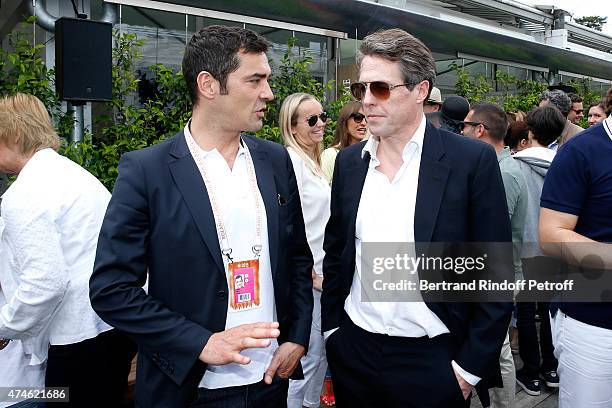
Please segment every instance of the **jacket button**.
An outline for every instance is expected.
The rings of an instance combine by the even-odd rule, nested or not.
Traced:
[[[222,290],[221,290],[217,292],[217,296],[221,298],[225,298],[226,294],[226,292]]]

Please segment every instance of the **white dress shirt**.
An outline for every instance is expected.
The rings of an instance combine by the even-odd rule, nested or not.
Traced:
[[[305,226],[307,240],[314,259],[314,270],[317,275],[323,276],[322,264],[325,253],[323,249],[323,244],[325,228],[330,215],[330,198],[331,190],[327,181],[323,176],[314,174],[306,165],[305,161],[291,148],[287,148],[293,165],[298,187]]]
[[[418,300],[390,302],[372,301],[377,299],[361,298],[369,292],[362,291],[361,278],[362,252],[362,243],[415,243],[414,222],[420,164],[426,125],[426,118],[422,116],[420,124],[409,142],[405,145],[402,155],[403,163],[391,182],[377,167],[381,164],[377,156],[379,140],[376,136],[371,137],[363,148],[362,157],[368,152],[370,156],[369,166],[363,188],[356,219],[355,240],[356,256],[355,263],[356,267],[351,286],[350,293],[345,300],[344,309],[354,324],[369,332],[401,337],[433,337],[450,332],[446,326],[434,312],[429,309],[418,292],[412,294]],[[463,370],[453,361],[452,366],[470,384],[474,385],[481,379]]]
[[[227,162],[217,149],[206,151],[198,147],[206,166],[207,176],[215,189],[214,193],[220,210],[234,261],[242,261],[256,258],[251,248],[256,242],[256,208],[250,183],[245,152],[248,147],[241,143],[232,169],[230,169]],[[262,380],[265,372],[271,362],[274,351],[278,348],[278,341],[274,338],[268,348],[251,348],[243,350],[241,354],[250,358],[251,363],[244,365],[234,363],[225,365],[208,365],[198,387],[214,389],[253,384]],[[228,301],[225,330],[244,324],[260,322],[272,322],[276,320],[274,289],[271,271],[266,213],[264,203],[259,193],[258,198],[262,211],[261,242],[262,248],[259,260],[259,269],[261,302],[259,307],[245,310],[234,311],[230,306],[231,294],[227,297]],[[227,258],[222,256],[229,288],[229,272],[227,266]],[[184,129],[185,137],[192,137],[188,125]]]
[[[101,183],[88,172],[70,160],[48,148],[34,154],[24,167],[16,180],[4,194],[1,205],[0,244],[5,261],[0,264],[0,279],[4,289],[5,282],[12,281],[16,284],[5,291],[7,302],[0,310],[0,337],[23,340],[24,350],[32,356],[30,364],[39,364],[46,360],[48,345],[61,345],[72,344],[95,337],[100,333],[111,329],[92,309],[89,297],[89,279],[92,273],[99,233],[110,195]]]

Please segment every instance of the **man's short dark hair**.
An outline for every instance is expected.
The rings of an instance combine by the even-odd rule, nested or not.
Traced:
[[[581,103],[583,102],[583,98],[579,95],[575,93],[569,93],[568,95],[570,98],[572,104],[577,103]]]
[[[482,102],[474,105],[470,108],[473,112],[472,121],[476,122],[480,122],[486,125],[488,133],[492,139],[499,142],[503,140],[506,135],[508,127],[508,121],[505,112],[498,106],[494,104]]]
[[[436,73],[436,69],[435,60],[430,50],[422,41],[403,30],[395,28],[375,32],[366,36],[362,42],[357,57],[357,64],[360,66],[364,56],[373,56],[399,63],[401,72],[404,78],[405,83],[409,84],[408,89],[413,90],[415,85],[426,79],[429,83],[429,90],[428,99],[434,84]]]
[[[525,121],[535,140],[542,146],[548,146],[558,138],[563,131],[566,124],[566,119],[559,110],[552,103],[541,107],[536,108],[527,114]]]
[[[569,96],[561,90],[557,89],[556,90],[546,91],[540,94],[540,101],[545,100],[553,105],[558,108],[564,117],[567,117],[572,107],[572,102]]]
[[[516,149],[522,140],[528,140],[528,136],[529,130],[525,122],[521,121],[515,121],[509,125],[508,130],[506,136],[504,140],[505,145],[512,149]]]
[[[186,47],[182,63],[182,70],[189,92],[192,104],[196,105],[198,96],[197,85],[198,74],[203,71],[209,72],[220,84],[221,94],[227,94],[227,79],[230,74],[239,68],[240,62],[237,52],[252,53],[265,53],[268,49],[269,43],[261,36],[253,31],[238,27],[232,27],[213,25],[202,29],[193,35]]]

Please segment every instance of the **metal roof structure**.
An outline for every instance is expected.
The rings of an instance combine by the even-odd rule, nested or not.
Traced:
[[[612,81],[612,38],[600,32],[566,21],[568,14],[562,10],[540,9],[511,0],[293,0],[289,1],[267,0],[166,0],[165,4],[171,4],[174,8],[203,9],[233,15],[246,19],[250,18],[316,28],[344,34],[338,37],[362,38],[370,32],[383,28],[397,27],[402,28],[424,41],[434,53],[454,56],[468,55],[495,60],[507,65],[518,64],[539,67],[544,71],[561,72]],[[112,3],[138,5],[142,7],[151,7],[159,2],[144,0],[104,0]]]
[[[577,44],[608,53],[612,52],[612,37],[584,26],[571,22],[560,21],[563,15],[569,15],[565,11],[548,6],[544,7],[540,6],[534,7],[515,1],[483,0],[422,0],[436,7],[439,7],[473,16],[506,26],[513,27],[534,34],[543,33],[560,23],[568,32],[568,41]]]

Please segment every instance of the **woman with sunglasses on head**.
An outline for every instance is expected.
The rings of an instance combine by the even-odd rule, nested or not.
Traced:
[[[288,408],[315,407],[320,406],[320,395],[327,367],[323,338],[320,327],[321,319],[320,301],[323,277],[322,264],[324,256],[323,246],[324,230],[330,214],[330,188],[321,168],[320,154],[327,116],[319,102],[311,95],[304,93],[296,93],[288,96],[283,102],[279,114],[279,127],[293,165],[298,186],[307,239],[313,256],[314,264],[312,273],[314,305],[311,331],[308,354],[301,359],[305,380],[291,380],[288,393]]]
[[[322,153],[321,157],[322,167],[325,176],[331,185],[336,155],[342,149],[367,138],[368,131],[367,126],[367,119],[364,113],[362,103],[357,101],[350,101],[344,105],[340,111],[336,126],[332,145]]]
[[[603,101],[599,101],[599,102],[591,104],[588,111],[588,125],[589,127],[593,126],[602,122],[606,119],[607,115],[605,113],[605,106]]]

